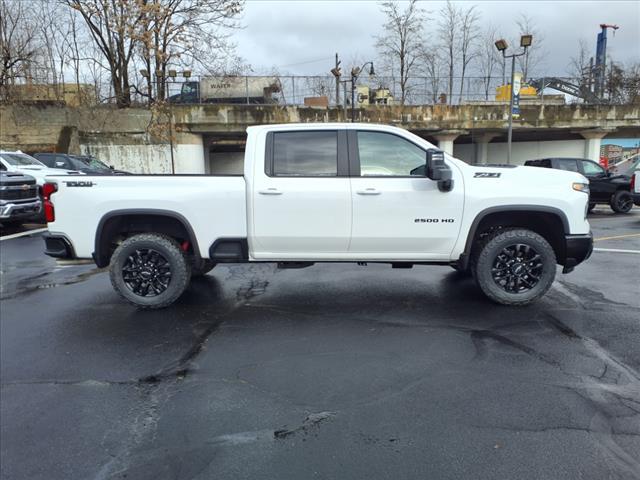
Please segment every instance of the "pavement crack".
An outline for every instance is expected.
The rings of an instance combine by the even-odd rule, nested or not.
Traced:
[[[283,439],[298,433],[308,434],[310,430],[319,426],[323,422],[335,416],[336,412],[324,411],[322,412],[312,413],[307,416],[301,425],[291,428],[284,428],[276,430],[273,433],[274,438],[279,439]]]
[[[182,379],[192,372],[192,364],[195,359],[202,351],[209,338],[219,327],[221,320],[211,324],[201,333],[196,338],[192,345],[180,358],[164,367],[155,373],[138,379],[138,384],[156,384],[166,379]]]

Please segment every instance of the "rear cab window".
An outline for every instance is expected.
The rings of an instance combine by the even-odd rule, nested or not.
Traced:
[[[551,160],[549,159],[542,159],[540,160],[529,160],[524,163],[525,166],[541,167],[546,168],[552,168]]]
[[[267,147],[267,160],[265,164],[267,176],[299,177],[334,177],[338,175],[339,132],[335,130],[274,132]]]

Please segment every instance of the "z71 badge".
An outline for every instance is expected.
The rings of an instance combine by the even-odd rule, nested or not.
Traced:
[[[474,178],[499,178],[502,174],[498,172],[477,172],[474,174]]]

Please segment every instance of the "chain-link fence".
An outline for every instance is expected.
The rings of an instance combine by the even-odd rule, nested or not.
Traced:
[[[166,100],[174,104],[201,104],[214,103],[237,104],[266,104],[325,107],[340,106],[351,108],[352,101],[357,108],[370,105],[423,105],[444,104],[453,105],[479,103],[505,103],[509,101],[510,87],[507,80],[499,76],[484,77],[472,76],[460,78],[416,76],[404,80],[391,76],[368,76],[363,74],[352,84],[351,77],[315,76],[209,76],[185,78],[181,77],[168,78],[165,82]],[[595,85],[587,78],[545,76],[528,79],[521,84],[520,95],[521,103],[551,102],[556,103],[615,104],[636,103],[640,102],[640,80],[609,82],[603,92],[596,92]],[[56,101],[73,106],[116,103],[108,83],[102,86],[102,93],[93,84],[67,83],[49,84],[31,79],[6,86],[4,100],[37,102]],[[142,84],[131,88],[132,105],[144,106],[148,104],[147,87]],[[158,86],[155,79],[152,88]]]
[[[264,104],[323,106],[351,106],[352,98],[357,107],[376,104],[409,105],[492,103],[509,102],[510,86],[502,77],[453,77],[450,82],[448,77],[411,77],[402,82],[399,78],[388,76],[370,77],[363,75],[356,80],[354,90],[351,79],[337,79],[332,76],[251,76],[180,78],[167,82],[168,101],[178,104],[203,103]],[[606,91],[597,96],[592,85],[585,78],[548,76],[528,79],[521,84],[520,98],[523,103],[550,101],[558,103],[584,103],[591,104],[614,103],[632,103],[638,100],[639,84],[622,85],[615,91]]]

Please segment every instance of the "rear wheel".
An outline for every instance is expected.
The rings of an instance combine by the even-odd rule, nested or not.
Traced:
[[[168,236],[153,233],[137,234],[128,238],[119,245],[111,258],[110,267],[110,277],[113,287],[124,299],[140,308],[147,309],[156,309],[165,307],[173,303],[184,291],[189,283],[191,275],[191,266],[185,254],[176,241]]]
[[[617,213],[628,213],[631,209],[633,205],[633,198],[629,191],[623,190],[617,190],[611,199],[610,204],[613,211]]]
[[[485,295],[497,303],[517,306],[529,304],[543,296],[551,286],[554,280],[556,271],[556,257],[553,249],[543,237],[533,231],[517,228],[498,230],[486,237],[472,258],[472,266],[476,282]]]

